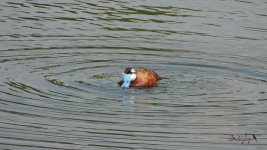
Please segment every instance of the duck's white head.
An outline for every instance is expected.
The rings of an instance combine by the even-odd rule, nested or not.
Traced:
[[[136,78],[136,71],[132,68],[126,68],[123,73],[122,78],[123,84],[120,86],[124,88],[129,88],[131,81],[134,81]]]

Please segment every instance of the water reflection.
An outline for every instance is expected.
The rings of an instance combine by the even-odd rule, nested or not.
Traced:
[[[176,1],[170,0],[158,2],[149,0],[141,1],[85,1],[81,0],[54,2],[48,1],[25,1],[18,2],[0,1],[0,8],[0,44],[0,147],[4,149],[178,149],[242,149],[264,149],[266,145],[266,99],[267,95],[266,40],[266,15],[265,2],[261,0],[252,2],[236,0],[232,1]],[[147,89],[130,89],[124,90],[116,85],[122,71],[127,67],[146,67],[154,69],[166,78],[161,82],[159,87]],[[257,142],[247,146],[229,141],[230,135],[239,135],[244,133],[257,135]]]

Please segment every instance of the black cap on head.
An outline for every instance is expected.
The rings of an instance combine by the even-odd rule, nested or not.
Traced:
[[[135,73],[135,72],[133,68],[126,68],[124,71],[125,74],[130,74]]]

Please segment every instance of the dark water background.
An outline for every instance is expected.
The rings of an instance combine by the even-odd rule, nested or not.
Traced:
[[[267,0],[169,0],[159,1],[149,0],[111,1],[63,0],[57,1],[49,0],[41,1],[23,0],[19,1],[11,0],[0,0],[0,149],[7,149],[109,149],[169,149],[204,150],[232,149],[239,150],[266,149],[267,143]],[[148,89],[132,89],[125,91],[115,85],[120,78],[120,74],[127,66],[152,68],[167,79],[163,80],[159,87]],[[253,141],[242,145],[240,141],[229,141],[230,135],[238,136],[245,133],[257,135],[257,142]]]

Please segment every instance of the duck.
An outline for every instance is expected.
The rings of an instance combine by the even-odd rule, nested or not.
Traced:
[[[130,67],[125,69],[122,75],[122,80],[118,82],[118,85],[123,88],[136,87],[153,87],[158,86],[160,80],[164,79],[163,78],[159,76],[156,72],[151,69],[145,68],[136,68],[138,69],[130,68]]]

